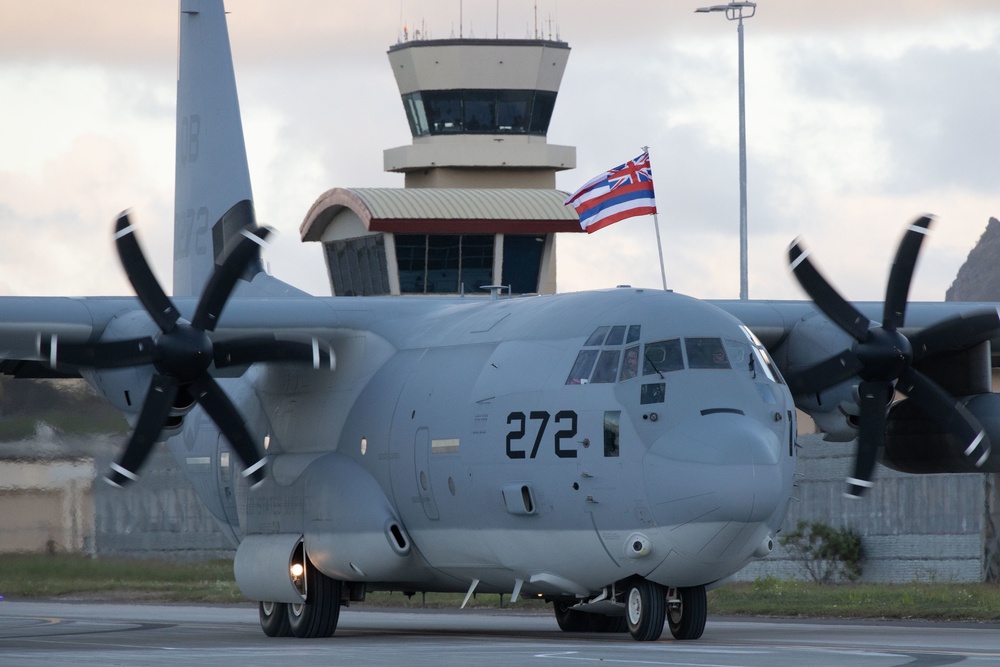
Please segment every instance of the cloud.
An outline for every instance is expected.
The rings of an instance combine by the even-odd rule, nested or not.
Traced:
[[[832,278],[851,298],[880,299],[897,239],[907,221],[928,210],[941,215],[913,287],[916,298],[940,298],[991,215],[998,215],[995,121],[1000,11],[991,0],[843,2],[822,7],[791,0],[770,0],[746,26],[750,296],[797,299],[801,294],[784,267],[784,251],[792,237],[803,234]],[[100,10],[69,0],[28,3],[0,0],[0,92],[6,102],[0,132],[0,217],[7,251],[0,289],[9,293],[122,292],[121,274],[105,234],[116,211],[131,205],[159,275],[169,281],[176,28],[176,4],[109,0]],[[588,178],[650,146],[660,208],[668,282],[672,288],[705,297],[735,297],[738,289],[738,186],[735,28],[721,17],[700,15],[675,3],[623,3],[612,12],[596,0],[538,1],[538,27],[570,42],[572,51],[548,137],[550,143],[577,146],[578,168],[557,175],[557,187],[571,191]],[[458,25],[457,3],[431,0],[368,4],[313,0],[232,0],[227,6],[258,215],[282,233],[267,254],[273,271],[312,292],[328,291],[319,246],[300,247],[297,229],[313,200],[329,187],[402,186],[402,176],[382,172],[382,150],[411,142],[385,51],[400,38],[402,25],[448,38]],[[650,218],[620,223],[593,236],[569,235],[559,240],[559,288],[565,291],[625,283],[656,287],[660,282]],[[533,1],[501,2],[481,0],[463,2],[464,35],[522,37],[536,29]],[[45,244],[27,230],[52,230]]]

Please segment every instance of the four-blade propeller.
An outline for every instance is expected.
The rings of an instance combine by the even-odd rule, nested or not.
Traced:
[[[881,324],[873,323],[840,295],[813,266],[799,241],[793,242],[788,251],[791,270],[817,307],[832,321],[855,339],[851,347],[810,367],[786,376],[790,391],[799,396],[822,391],[856,376],[861,379],[857,389],[860,412],[858,441],[853,474],[848,479],[847,495],[860,497],[870,486],[876,460],[884,439],[887,411],[895,391],[904,394],[933,422],[963,443],[965,454],[978,467],[989,457],[990,444],[982,425],[964,406],[929,377],[915,368],[915,364],[930,356],[976,345],[988,339],[1000,329],[1000,317],[994,309],[948,319],[924,329],[907,338],[898,330],[904,325],[909,289],[920,248],[932,219],[923,216],[910,226],[899,245],[887,285]]]
[[[242,229],[225,250],[222,264],[218,265],[206,285],[190,322],[184,320],[153,274],[137,241],[127,213],[117,219],[115,238],[118,254],[138,298],[160,330],[155,336],[95,343],[60,343],[56,337],[40,337],[39,352],[53,366],[60,363],[97,368],[117,368],[152,365],[154,372],[134,430],[122,454],[105,478],[111,484],[119,486],[137,478],[137,473],[166,426],[176,424],[177,410],[197,402],[216,424],[245,466],[243,474],[255,484],[263,479],[265,459],[258,449],[240,413],[209,371],[210,367],[220,368],[270,361],[308,362],[315,368],[335,366],[332,349],[314,339],[309,343],[276,339],[272,336],[243,336],[214,341],[210,335],[215,330],[221,313],[239,278],[259,255],[259,249],[269,233],[269,229],[256,227],[252,203],[242,200],[225,215],[240,220]]]

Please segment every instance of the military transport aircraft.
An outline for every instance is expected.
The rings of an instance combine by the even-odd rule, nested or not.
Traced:
[[[134,481],[153,445],[164,441],[213,515],[239,545],[233,566],[242,593],[259,603],[260,624],[268,636],[329,637],[337,626],[340,608],[376,590],[500,593],[550,600],[563,631],[628,632],[637,640],[656,640],[666,625],[678,640],[697,639],[706,623],[706,592],[771,549],[791,498],[796,457],[796,406],[812,416],[831,439],[858,440],[856,466],[846,489],[857,496],[870,486],[875,461],[912,473],[999,471],[1000,457],[990,455],[990,441],[1000,441],[1000,397],[990,391],[991,340],[1000,333],[1000,317],[992,305],[906,304],[911,274],[930,219],[922,217],[905,232],[882,304],[851,305],[818,274],[800,242],[789,250],[792,271],[815,302],[706,302],[665,291],[627,288],[523,298],[311,297],[262,272],[259,250],[267,234],[255,221],[223,1],[181,0],[173,296],[168,298],[144,259],[129,214],[117,219],[116,246],[137,298],[0,298],[0,371],[20,377],[81,376],[128,417],[135,431],[106,478],[116,485]]]

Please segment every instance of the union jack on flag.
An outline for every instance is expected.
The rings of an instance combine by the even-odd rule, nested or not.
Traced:
[[[648,153],[644,153],[631,161],[622,165],[608,173],[608,179],[611,191],[623,185],[630,185],[636,182],[640,182],[647,181],[652,183],[652,179],[651,170]]]
[[[644,152],[634,159],[596,176],[565,200],[564,205],[572,205],[579,215],[581,228],[590,233],[629,217],[656,214],[655,195],[648,152]]]

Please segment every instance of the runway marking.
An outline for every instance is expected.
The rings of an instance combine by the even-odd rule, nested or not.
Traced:
[[[617,663],[635,665],[641,664],[652,665],[666,665],[672,667],[750,667],[745,665],[739,665],[732,663],[721,664],[709,663],[696,663],[656,660],[614,659],[594,657],[588,657],[579,655],[574,652],[564,652],[560,653],[543,653],[534,655],[535,658],[550,659],[571,660],[588,662]]]

